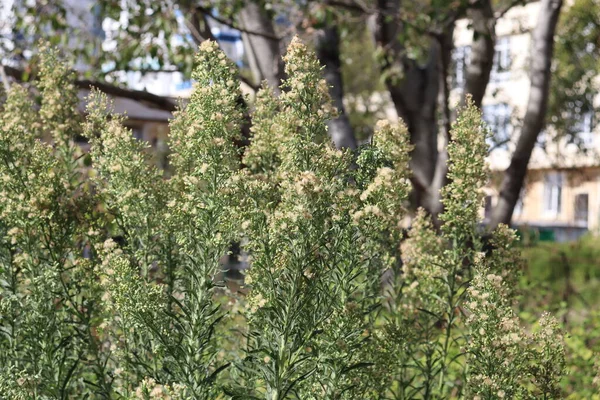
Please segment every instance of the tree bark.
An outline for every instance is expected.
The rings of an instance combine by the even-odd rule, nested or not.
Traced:
[[[346,115],[343,100],[344,92],[341,72],[340,49],[340,42],[339,33],[336,27],[326,27],[316,32],[316,53],[319,60],[324,66],[323,75],[329,87],[329,91],[333,102],[339,113],[338,117],[328,122],[328,132],[332,140],[337,148],[344,148],[355,149],[357,145],[355,136],[347,114]]]
[[[493,64],[495,41],[496,41],[495,30],[495,25],[496,21],[490,0],[481,0],[479,8],[470,8],[469,13],[470,17],[476,37],[472,44],[471,51],[471,59],[466,72],[466,80],[463,97],[461,103],[464,105],[466,94],[471,94],[474,104],[479,108],[481,108],[483,98],[485,94]]]
[[[533,53],[531,57],[532,64],[530,74],[531,85],[528,104],[520,136],[509,166],[504,175],[497,205],[493,211],[489,227],[493,229],[500,223],[510,224],[513,212],[521,191],[526,174],[529,161],[538,136],[544,125],[544,121],[547,109],[554,43],[554,36],[563,0],[541,0],[538,22],[533,32]]]
[[[419,182],[415,187],[415,201],[417,205],[427,207],[431,211],[427,205],[426,199],[434,177],[438,158],[438,148],[437,99],[439,90],[438,63],[438,52],[436,46],[432,45],[430,51],[430,59],[424,67],[419,66],[414,60],[403,59],[403,66],[405,74],[400,84],[388,83],[388,89],[398,114],[407,125],[411,142],[414,146],[411,157],[411,167],[414,180]]]
[[[258,85],[265,79],[278,95],[280,92],[280,85],[285,76],[284,71],[280,43],[276,36],[272,18],[267,13],[261,5],[254,1],[247,1],[247,3],[240,13],[239,17],[241,26],[247,31],[260,32],[262,36],[246,33],[242,33],[245,48],[248,56],[250,67],[255,78],[255,84]]]
[[[441,121],[440,125],[443,132],[442,138],[443,142],[436,161],[434,175],[431,183],[427,191],[423,202],[424,208],[430,212],[435,225],[439,226],[438,216],[443,210],[443,206],[441,202],[441,190],[447,183],[448,161],[447,146],[451,139],[451,127],[452,119],[449,102],[450,90],[448,79],[451,66],[451,55],[454,44],[453,43],[454,24],[450,24],[443,33],[437,36],[438,49],[439,55],[439,80],[440,84],[438,98],[438,102],[441,107]]]

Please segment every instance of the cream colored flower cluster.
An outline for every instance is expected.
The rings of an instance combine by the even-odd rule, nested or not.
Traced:
[[[442,188],[444,212],[439,218],[445,222],[442,229],[455,237],[459,235],[474,236],[476,223],[479,219],[479,213],[482,206],[483,194],[481,190],[487,181],[488,172],[485,160],[487,149],[486,138],[489,132],[482,121],[481,112],[475,107],[469,97],[466,107],[459,114],[450,134],[452,139],[447,148],[449,160],[448,175],[449,184]]]
[[[172,381],[186,382],[185,395],[201,399],[211,398],[211,381],[205,378],[214,367],[216,352],[214,326],[221,318],[216,299],[217,282],[213,280],[221,268],[220,259],[225,255],[239,225],[236,216],[239,179],[239,160],[233,140],[238,136],[241,117],[239,90],[234,67],[215,43],[205,42],[200,48],[197,58],[199,65],[193,74],[197,82],[187,107],[179,111],[171,124],[172,176],[167,181],[160,170],[150,165],[146,142],[135,139],[128,130],[122,127],[122,117],[112,116],[111,105],[103,95],[94,92],[90,98],[85,132],[92,144],[91,157],[98,174],[95,182],[116,223],[108,228],[124,236],[123,243],[117,248],[110,242],[98,248],[103,268],[103,286],[108,294],[105,299],[115,316],[104,329],[119,343],[115,357],[126,371],[121,380],[135,382],[141,372],[148,377],[153,372],[150,361],[141,369],[133,364],[122,342],[135,347],[142,358],[147,358],[169,370]],[[150,393],[158,391],[162,386],[149,389]]]
[[[107,297],[105,298],[119,315],[134,326],[141,329],[145,328],[145,318],[152,318],[156,324],[155,329],[159,329],[159,313],[163,309],[165,300],[162,288],[158,285],[148,283],[143,280],[136,269],[127,258],[126,254],[119,248],[113,240],[109,239],[96,248],[102,258],[102,264],[105,269],[101,280],[105,286]]]
[[[468,383],[469,392],[474,396],[493,393],[499,398],[514,398],[522,396],[525,392],[524,383],[528,374],[529,353],[527,353],[528,337],[520,326],[518,318],[514,314],[509,301],[503,296],[505,284],[500,276],[488,272],[480,267],[469,289],[469,298],[466,307],[470,314],[467,323],[471,331],[471,336],[468,347],[469,363],[471,370]]]
[[[135,390],[135,395],[130,398],[130,400],[183,400],[187,399],[185,385],[179,384],[166,385],[157,383],[155,379],[151,378],[145,378]]]
[[[409,136],[405,126],[401,123],[393,124],[386,120],[378,122],[373,139],[372,148],[367,151],[378,151],[378,156],[386,160],[386,164],[379,167],[374,171],[374,175],[360,194],[361,207],[357,209],[353,215],[354,222],[359,225],[366,223],[378,227],[378,229],[396,233],[394,237],[396,241],[400,238],[397,234],[402,228],[402,221],[406,214],[406,200],[411,187],[408,178],[408,164],[410,151],[412,147],[409,143]],[[368,164],[362,167],[370,167]]]
[[[395,125],[382,123],[377,135],[381,140],[381,152],[390,165],[381,168],[379,172],[358,182],[351,152],[336,150],[326,136],[326,120],[331,114],[327,89],[319,75],[320,68],[313,54],[295,38],[286,55],[288,78],[285,84],[288,90],[276,100],[269,89],[262,89],[254,118],[253,137],[244,160],[252,172],[240,174],[247,198],[243,228],[248,234],[248,251],[252,253],[252,265],[246,281],[251,287],[246,310],[252,336],[249,344],[251,351],[268,355],[268,369],[261,368],[252,373],[252,379],[260,383],[257,393],[264,390],[270,398],[278,398],[296,378],[313,369],[320,372],[297,387],[303,398],[312,398],[314,387],[320,387],[325,397],[334,397],[347,385],[355,387],[352,392],[360,399],[368,385],[359,378],[361,372],[346,372],[342,366],[357,363],[363,355],[360,344],[370,336],[369,322],[364,318],[366,310],[377,302],[371,293],[375,293],[379,274],[391,264],[396,249],[382,245],[380,234],[391,224],[396,234],[400,231],[398,219],[403,213],[408,189],[406,178],[409,146],[406,131]],[[370,223],[353,223],[353,215],[371,215]],[[328,354],[329,360],[320,359],[318,354]],[[313,337],[315,330],[323,332]],[[386,217],[394,221],[386,224]]]
[[[523,269],[524,261],[521,257],[518,245],[518,239],[515,231],[503,224],[500,224],[493,233],[490,242],[493,251],[491,255],[487,258],[486,262],[490,271],[500,276],[506,284],[501,288],[505,290],[501,293],[508,298],[513,298],[517,287],[519,278]]]
[[[8,224],[13,224],[21,222],[47,220],[51,212],[53,199],[60,195],[57,191],[63,191],[65,182],[63,176],[54,172],[60,169],[49,146],[40,142],[38,137],[39,133],[35,127],[37,123],[34,107],[25,90],[18,86],[14,86],[9,93],[0,126],[2,134],[0,138],[0,156],[2,160],[0,164],[0,216],[5,220],[13,220]],[[29,123],[24,122],[29,119]]]
[[[539,321],[539,328],[533,335],[526,333],[520,325],[519,319],[511,308],[512,294],[503,278],[481,264],[468,292],[469,296],[466,305],[469,315],[467,322],[471,332],[471,337],[468,345],[469,363],[471,371],[468,383],[469,393],[484,398],[491,393],[500,398],[520,398],[533,395],[537,398],[561,398],[561,391],[559,382],[564,372],[565,359],[563,337],[557,321],[547,313],[543,314]],[[480,261],[484,265],[485,261],[482,257]]]
[[[444,294],[448,290],[443,282],[447,282],[449,271],[442,253],[444,247],[443,240],[435,231],[430,219],[424,210],[420,209],[412,222],[409,238],[403,241],[401,249],[403,262],[402,271],[402,279],[405,285],[403,292],[403,300],[400,307],[407,311],[399,310],[399,312],[416,313],[418,309],[425,309],[435,315],[443,315],[445,310]],[[423,317],[431,317],[430,313]]]
[[[287,105],[294,114],[303,115],[304,121],[307,125],[307,128],[315,124],[320,125],[324,121],[334,116],[336,112],[331,103],[327,84],[320,74],[320,65],[314,56],[296,35],[292,40],[288,47],[284,60],[286,64],[285,69],[288,78],[284,85],[290,90],[282,94],[282,102]]]
[[[163,221],[164,200],[160,197],[165,186],[162,182],[162,173],[150,163],[150,157],[146,150],[150,145],[133,137],[130,130],[123,126],[123,117],[114,115],[111,103],[103,93],[94,90],[90,94],[87,107],[88,115],[85,125],[84,132],[91,145],[90,154],[96,174],[93,180],[98,187],[102,189],[101,193],[109,210],[115,214],[120,224],[128,231],[132,233],[150,232],[154,235],[153,228]]]
[[[61,62],[56,49],[42,47],[43,60],[40,64],[40,80],[38,86],[42,95],[42,101],[39,114],[44,133],[52,138],[56,145],[65,148],[72,142],[80,131],[81,121],[81,115],[78,108],[79,100],[74,82],[75,74],[65,63]]]
[[[251,129],[252,137],[252,145],[245,150],[243,158],[243,162],[253,173],[268,173],[273,171],[277,168],[281,161],[281,152],[286,139],[285,134],[285,130],[278,118],[280,103],[279,98],[276,97],[272,89],[264,82],[256,96],[252,118],[252,125]]]
[[[218,47],[215,42],[206,41],[201,44],[196,57],[198,67],[194,70],[193,77],[196,81],[188,106],[179,112],[171,125],[170,147],[173,152],[171,159],[175,167],[192,175],[205,175],[208,168],[214,168],[230,174],[237,169],[236,151],[233,140],[239,137],[240,124],[242,117],[240,107],[241,93],[236,75],[237,71],[233,64]]]

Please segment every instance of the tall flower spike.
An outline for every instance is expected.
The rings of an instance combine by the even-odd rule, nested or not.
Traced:
[[[375,265],[368,275],[374,279],[372,288],[375,292],[379,291],[379,284],[376,280],[384,271],[398,264],[398,245],[403,234],[402,221],[405,216],[406,202],[410,189],[408,161],[411,147],[407,130],[402,122],[393,124],[386,120],[378,122],[372,145],[363,148],[356,161],[358,167],[355,172],[357,188],[363,189],[354,205],[359,204],[358,210],[352,212],[353,221],[366,238],[372,237],[378,231],[378,240],[366,240],[364,253],[381,254],[380,259],[384,259],[383,264]]]
[[[289,46],[284,59],[286,63],[286,72],[289,77],[282,85],[289,90],[281,94],[282,112],[281,123],[293,134],[288,140],[288,145],[284,147],[283,162],[284,169],[294,171],[301,171],[310,169],[310,161],[319,150],[316,141],[328,140],[326,121],[335,115],[335,110],[332,105],[326,81],[321,77],[321,67],[314,53],[303,44],[298,37],[294,37]]]
[[[61,62],[57,50],[43,47],[41,57],[39,87],[42,95],[42,102],[40,110],[40,115],[46,134],[50,134],[55,143],[65,145],[80,132],[81,117],[78,108],[79,99],[77,93],[77,89],[74,84],[75,76],[66,64]]]
[[[557,320],[547,312],[544,312],[539,321],[539,329],[534,335],[534,340],[538,346],[535,362],[532,366],[532,374],[534,382],[538,389],[540,397],[557,399],[562,397],[562,391],[560,385],[560,381],[565,372],[565,359],[564,336]]]
[[[485,264],[485,258],[481,255],[475,259],[476,273],[468,292],[466,308],[469,314],[467,324],[472,332],[467,346],[469,373],[467,384],[467,390],[470,398],[477,396],[484,398],[524,398],[526,390],[522,383],[528,374],[527,365],[531,352],[527,346],[527,337],[521,327],[508,299],[504,296],[506,283],[501,276],[491,273]]]
[[[198,176],[205,174],[207,165],[229,175],[238,169],[237,149],[232,141],[239,136],[242,114],[240,103],[241,94],[235,67],[214,41],[206,41],[201,44],[196,58],[197,66],[193,73],[196,84],[186,109],[178,113],[176,118],[171,124],[171,137],[170,146],[173,151],[172,160],[178,172]]]
[[[282,144],[284,140],[281,127],[276,120],[279,109],[279,102],[275,95],[274,91],[264,82],[256,97],[255,108],[252,118],[253,125],[251,129],[252,135],[251,143],[245,151],[243,162],[252,171],[256,173],[260,173],[272,171],[276,169],[280,162],[280,153]]]
[[[408,179],[409,171],[409,153],[412,147],[409,143],[409,136],[405,125],[401,123],[393,124],[386,120],[378,121],[373,148],[379,151],[385,165],[376,170],[373,179],[361,195],[361,200],[366,204],[377,203],[386,205],[385,214],[389,220],[385,227],[393,229],[398,227],[398,219],[403,213],[403,207],[410,189],[410,183]],[[371,168],[368,164],[362,163],[359,156],[359,165],[363,168]]]
[[[27,219],[20,219],[21,223],[33,223],[36,217],[48,217],[53,200],[56,196],[54,183],[66,178],[56,173],[56,161],[49,146],[37,140],[39,123],[33,105],[25,89],[19,86],[13,86],[10,91],[3,111],[2,122],[0,126],[0,217],[6,222],[14,218],[16,222],[20,217],[27,216]],[[9,225],[14,223],[10,221]]]
[[[384,154],[392,163],[398,172],[408,175],[410,155],[413,146],[409,143],[409,134],[406,125],[401,121],[393,125],[389,120],[382,120],[377,123],[376,129],[377,129],[374,139],[374,144],[377,148],[381,149]]]
[[[441,265],[442,261],[443,241],[436,232],[430,218],[426,213],[424,209],[420,208],[413,221],[410,231],[410,237],[402,243],[403,267],[402,277],[407,286],[403,290],[402,307],[412,313],[419,309],[426,309],[431,313],[424,313],[420,316],[430,319],[432,315],[443,315],[443,303],[441,299],[446,289],[443,282],[447,277],[447,271]]]
[[[22,87],[18,85],[13,85],[8,93],[7,99],[3,109],[3,116],[0,127],[0,151],[6,152],[7,157],[9,153],[18,154],[30,150],[34,143],[38,132],[35,129],[35,123],[30,123],[37,120],[34,110],[33,103],[28,97],[26,90]],[[18,159],[17,162],[23,161]]]
[[[482,205],[483,195],[480,188],[485,185],[487,177],[487,170],[485,160],[487,153],[486,137],[489,133],[482,119],[481,112],[477,109],[470,97],[467,97],[467,106],[460,110],[459,115],[451,130],[452,140],[448,146],[449,165],[448,172],[449,184],[443,188],[443,203],[446,211],[439,218],[445,222],[442,229],[445,233],[454,238],[460,237],[464,240],[472,236],[479,217],[479,212]]]
[[[157,326],[161,325],[157,319],[164,306],[165,298],[161,285],[156,285],[149,283],[141,278],[138,271],[123,252],[117,248],[115,242],[109,239],[102,245],[97,246],[97,251],[101,254],[105,275],[102,283],[106,288],[110,302],[109,307],[118,312],[120,316],[137,327],[143,329],[146,321],[154,319]]]
[[[507,291],[506,296],[512,299],[514,290],[519,287],[518,281],[521,274],[524,261],[517,246],[518,244],[518,239],[515,231],[503,224],[500,224],[493,233],[491,240],[492,252],[487,258],[487,263],[491,272],[495,273],[501,276],[507,283],[506,287]]]
[[[112,106],[104,93],[94,90],[88,98],[88,115],[84,130],[84,134],[88,137],[92,145],[90,152],[94,165],[99,175],[99,180],[105,188],[105,192],[110,207],[118,211],[129,229],[148,229],[148,216],[156,207],[161,175],[157,168],[150,166],[149,157],[144,151],[149,145],[133,137],[130,130],[123,126],[123,117],[117,116],[112,117]]]

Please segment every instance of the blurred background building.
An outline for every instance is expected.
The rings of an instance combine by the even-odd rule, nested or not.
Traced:
[[[529,164],[528,176],[513,216],[513,225],[531,228],[538,231],[542,239],[563,241],[576,238],[589,230],[597,231],[600,227],[600,143],[594,119],[593,104],[574,106],[576,139],[572,138],[548,128],[541,134]],[[483,116],[493,133],[490,144],[489,164],[493,172],[499,173],[508,168],[517,137],[512,131],[525,114],[530,89],[529,78],[531,31],[537,21],[539,2],[533,2],[526,5],[512,8],[496,25],[497,40],[491,77],[482,106]],[[456,36],[456,47],[453,53],[453,95],[456,103],[465,83],[465,70],[469,57],[473,32],[468,29],[468,21],[464,20],[457,23]],[[487,219],[498,198],[498,183],[493,175],[486,193],[484,214]]]

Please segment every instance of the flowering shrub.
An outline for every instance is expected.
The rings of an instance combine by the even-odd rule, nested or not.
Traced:
[[[168,179],[149,162],[148,144],[133,138],[102,93],[91,92],[85,121],[80,121],[76,108],[77,95],[66,69],[51,50],[46,53],[39,80],[40,105],[35,104],[25,90],[15,85],[8,94],[0,125],[0,399],[101,398],[130,399],[310,399],[559,398],[565,357],[558,322],[545,314],[533,334],[522,327],[512,308],[513,290],[520,263],[512,230],[499,227],[486,254],[477,229],[485,179],[486,131],[479,112],[470,102],[455,122],[449,147],[449,183],[443,193],[445,210],[439,232],[420,209],[407,233],[410,147],[407,129],[400,123],[379,122],[372,142],[355,154],[334,148],[327,138],[326,121],[335,114],[316,57],[297,39],[292,40],[285,58],[288,77],[278,98],[264,85],[254,104],[251,143],[242,156],[234,143],[244,117],[234,67],[213,42],[200,45],[194,77],[197,83],[188,105],[178,112],[171,125],[170,147],[173,172]],[[251,261],[243,293],[230,293],[219,279],[222,259],[232,241],[242,241]],[[85,155],[72,143],[77,135],[88,137],[92,149]]]

